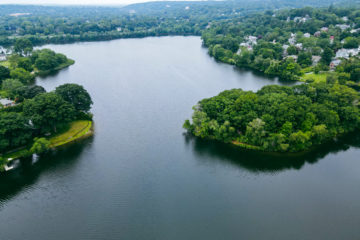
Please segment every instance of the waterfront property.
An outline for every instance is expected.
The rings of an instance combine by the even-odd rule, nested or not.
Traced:
[[[15,102],[11,100],[7,99],[0,99],[0,108],[5,107],[3,108],[14,106],[15,104]]]

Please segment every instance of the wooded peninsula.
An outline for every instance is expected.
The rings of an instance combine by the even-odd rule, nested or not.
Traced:
[[[49,49],[33,50],[33,46],[30,40],[23,38],[19,38],[11,49],[12,53],[8,57],[7,61],[0,62],[0,82],[1,86],[0,95],[0,171],[3,171],[9,161],[15,158],[31,156],[33,154],[39,154],[44,153],[51,148],[57,147],[91,134],[92,124],[92,116],[89,111],[92,104],[91,98],[87,91],[81,86],[76,84],[64,84],[58,87],[53,92],[46,92],[44,88],[34,84],[35,77],[39,75],[45,76],[48,74],[66,67],[75,62],[62,54],[56,53]]]

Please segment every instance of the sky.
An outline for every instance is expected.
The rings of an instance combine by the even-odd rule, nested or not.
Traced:
[[[101,5],[125,5],[135,3],[144,2],[155,1],[153,0],[0,0],[0,4],[30,4],[51,5]]]

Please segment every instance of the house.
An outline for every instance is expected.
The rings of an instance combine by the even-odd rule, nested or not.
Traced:
[[[296,42],[296,34],[291,33],[290,38],[289,37],[288,42],[291,44],[289,45],[294,45]]]
[[[6,108],[6,107],[10,107],[15,105],[16,104],[12,101],[8,99],[0,99],[0,105]]]
[[[322,27],[320,30],[323,32],[328,32],[329,29],[326,27]]]
[[[339,49],[336,53],[335,59],[343,58],[347,59],[352,56],[355,56],[359,54],[360,50],[359,48],[350,49],[346,49],[342,48],[343,49]]]
[[[349,21],[348,20],[348,17],[346,16],[345,16],[341,19],[345,22]]]
[[[304,36],[306,38],[308,38],[312,35],[309,33],[305,33]]]
[[[321,33],[322,32],[318,31],[314,33],[315,38],[316,37],[320,37]]]
[[[294,22],[303,23],[304,23],[308,20],[310,19],[309,15],[304,16],[306,17],[296,17],[294,18]]]
[[[313,66],[317,65],[321,59],[321,56],[312,56],[312,62]]]
[[[300,50],[304,49],[303,48],[303,47],[302,43],[297,43],[299,44],[295,44],[295,47]]]
[[[353,29],[349,32],[352,33],[357,33],[360,29],[360,28],[356,29]]]
[[[288,55],[287,50],[289,47],[289,45],[284,44],[282,47],[283,51],[283,55],[282,53],[283,57],[286,57]]]
[[[5,54],[1,54],[0,52],[0,61],[6,61],[6,59],[7,59]]]
[[[333,44],[334,40],[334,36],[330,36],[330,44]]]
[[[255,44],[257,44],[257,37],[253,36],[249,36],[246,38],[248,41],[248,42],[254,45]]]
[[[341,24],[336,24],[336,27],[338,27],[343,31],[351,27],[349,26],[351,25]]]
[[[335,59],[336,57],[336,59],[343,58],[347,59],[349,58],[349,54],[347,50],[348,49],[341,48],[343,49],[339,49],[336,53]]]
[[[341,60],[337,59],[333,60],[332,60],[330,64],[330,69],[332,69],[332,70],[336,68],[341,62]]]

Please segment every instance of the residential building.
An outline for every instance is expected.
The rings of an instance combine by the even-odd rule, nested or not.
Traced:
[[[1,106],[7,108],[5,107],[10,107],[15,105],[15,104],[12,100],[6,99],[0,99],[0,109],[1,107]]]

